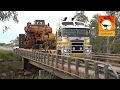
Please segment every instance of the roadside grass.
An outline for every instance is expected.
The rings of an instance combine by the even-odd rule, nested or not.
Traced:
[[[0,50],[0,59],[2,59],[6,61],[7,60],[8,61],[21,60],[21,57],[15,54],[11,51],[8,51]]]
[[[48,72],[44,72],[41,76],[40,79],[60,79],[60,78]]]

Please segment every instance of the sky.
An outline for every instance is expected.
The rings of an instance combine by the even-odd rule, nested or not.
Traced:
[[[17,11],[19,16],[18,15],[19,22],[18,24],[16,23],[11,19],[10,21],[0,22],[0,43],[10,43],[10,41],[14,39],[18,36],[20,35],[18,34],[25,34],[24,29],[24,28],[27,24],[27,22],[35,23],[34,22],[34,20],[37,19],[44,19],[46,24],[49,23],[52,28],[53,32],[54,33],[55,33],[56,27],[56,23],[58,23],[60,18],[66,17],[71,19],[71,17],[73,17],[75,13],[75,11]],[[86,16],[88,16],[89,20],[93,18],[91,17],[95,14],[102,14],[100,15],[104,14],[103,11],[85,11]],[[3,27],[6,26],[10,27],[10,29],[6,32],[3,34]]]

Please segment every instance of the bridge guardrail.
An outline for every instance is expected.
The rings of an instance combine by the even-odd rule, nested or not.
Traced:
[[[93,60],[86,59],[76,58],[75,62],[71,61],[70,59],[71,57],[61,55],[57,55],[46,53],[39,52],[35,52],[28,50],[22,49],[18,49],[20,50],[14,50],[15,53],[23,57],[27,58],[31,60],[35,60],[35,61],[49,66],[53,68],[58,69],[66,73],[73,75],[78,78],[89,78],[87,77],[92,76],[93,78],[93,75],[95,79],[102,78],[109,79],[110,76],[111,78],[111,76],[118,79],[120,77],[118,73],[117,75],[117,73],[112,67],[110,64],[105,63]],[[81,60],[85,62],[83,62],[81,64]],[[91,71],[94,73],[89,72]],[[84,73],[84,75],[81,74]],[[68,69],[65,69],[66,68]],[[110,73],[111,72],[113,73]]]
[[[115,54],[103,53],[98,53],[92,52],[93,55],[104,55],[115,56],[120,56],[120,54]]]
[[[92,59],[98,61],[103,61],[110,64],[114,66],[120,67],[120,57],[119,56],[115,56],[105,55],[92,55]]]

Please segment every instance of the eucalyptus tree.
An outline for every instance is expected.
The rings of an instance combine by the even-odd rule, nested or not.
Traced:
[[[18,17],[18,13],[15,11],[0,11],[0,20],[1,22],[8,21],[12,18],[14,22],[18,23],[19,22]],[[7,31],[9,29],[11,29],[9,27],[5,26],[4,25],[3,33]]]
[[[115,16],[115,36],[114,37],[110,37],[110,45],[109,46],[111,53],[117,53],[115,54],[120,53],[120,46],[119,48],[120,44],[120,11],[105,11],[103,12],[107,15],[111,15]]]

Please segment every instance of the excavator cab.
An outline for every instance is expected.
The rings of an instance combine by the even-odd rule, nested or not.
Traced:
[[[35,19],[34,24],[45,25],[45,20],[36,20]]]

